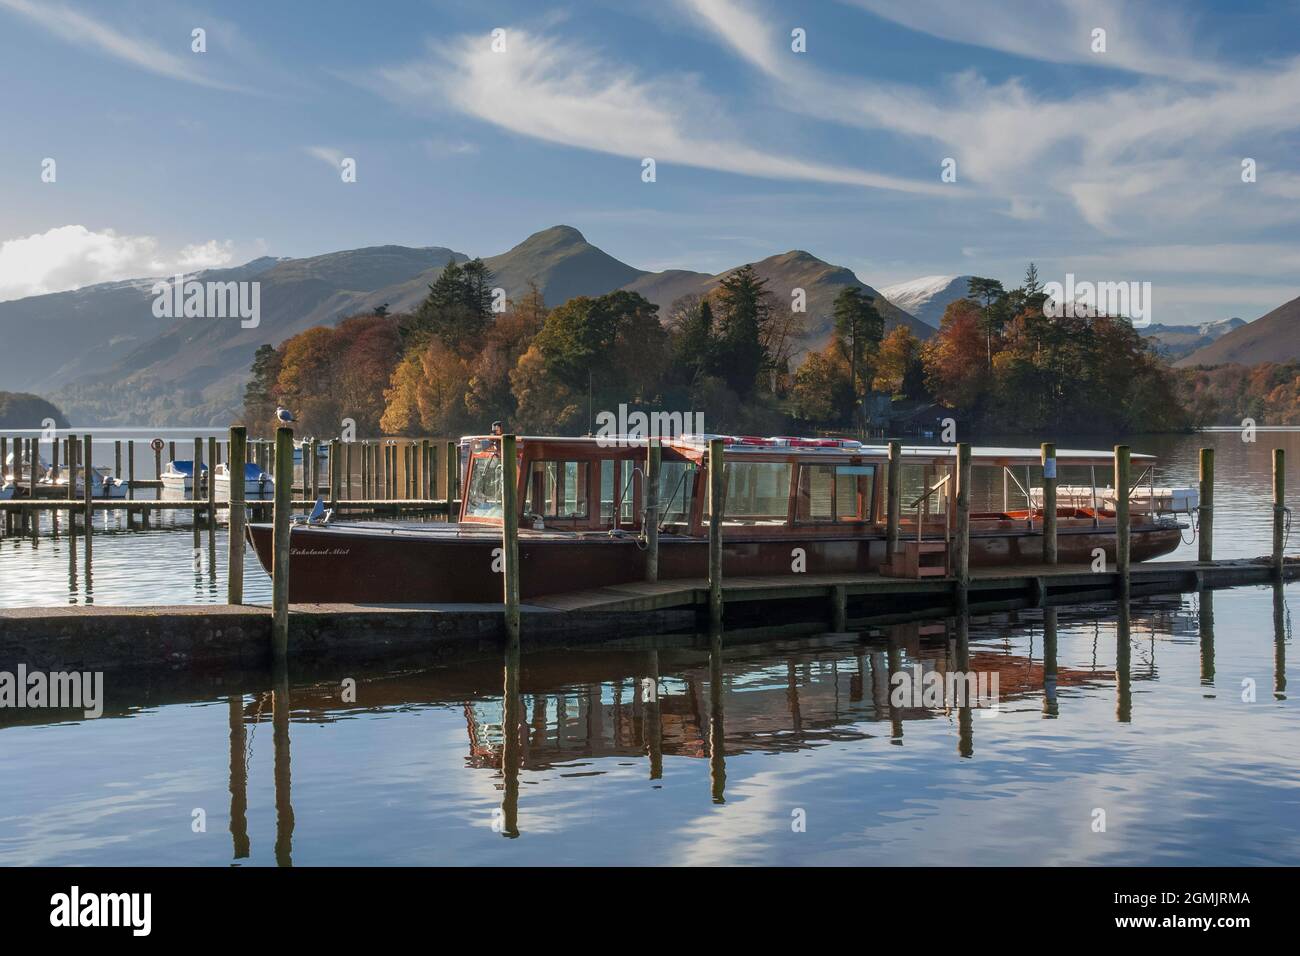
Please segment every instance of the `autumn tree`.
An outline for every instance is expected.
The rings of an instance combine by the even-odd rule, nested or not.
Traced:
[[[386,407],[381,420],[382,429],[390,435],[421,431],[430,434],[457,434],[470,423],[465,401],[469,378],[469,370],[463,358],[441,339],[433,338],[422,346],[409,350],[393,372],[389,386],[384,392]]]
[[[948,305],[941,320],[940,330],[926,343],[923,352],[927,386],[939,402],[953,408],[972,411],[979,409],[987,398],[991,375],[984,358],[985,342],[979,327],[980,317],[979,308],[971,299],[958,299]]]
[[[637,293],[621,290],[597,297],[576,296],[550,312],[531,346],[510,376],[521,420],[558,427],[561,420],[569,421],[575,397],[602,392],[602,408],[617,402],[633,403],[652,400],[668,363],[667,334],[657,318],[657,307]]]
[[[899,325],[881,341],[875,364],[875,377],[872,384],[874,390],[893,396],[911,399],[920,399],[926,396],[924,367],[921,357],[922,342],[904,325]]]
[[[855,397],[851,385],[848,365],[838,347],[833,344],[822,351],[808,353],[794,375],[790,396],[792,411],[797,418],[818,426],[836,426],[848,421],[854,407]]]

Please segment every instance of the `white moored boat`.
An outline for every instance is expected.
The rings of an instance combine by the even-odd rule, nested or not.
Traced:
[[[108,469],[91,468],[91,497],[98,499],[118,499],[127,497],[127,482],[108,473]],[[37,488],[38,497],[66,497],[69,478],[69,469],[63,468],[56,477],[49,473],[38,481]],[[83,469],[77,469],[74,496],[79,497],[84,496]]]
[[[257,464],[250,462],[245,464],[245,497],[266,497],[274,492],[274,479],[262,470]],[[229,500],[231,487],[231,477],[228,464],[223,462],[214,468],[214,477],[218,499]]]
[[[169,462],[160,476],[164,489],[189,493],[193,491],[193,484],[194,464],[193,460],[174,460]],[[199,491],[206,487],[207,464],[200,463]]]

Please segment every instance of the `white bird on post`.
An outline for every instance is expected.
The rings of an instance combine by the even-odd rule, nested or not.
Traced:
[[[288,423],[295,423],[296,420],[288,409],[282,406],[277,406],[276,416],[279,422],[287,424]]]

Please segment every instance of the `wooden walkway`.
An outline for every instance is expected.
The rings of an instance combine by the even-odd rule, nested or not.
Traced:
[[[723,604],[820,598],[830,599],[836,588],[843,588],[848,599],[924,596],[939,598],[956,594],[956,580],[950,577],[900,578],[873,573],[845,575],[800,575],[723,578]],[[560,611],[646,611],[708,604],[708,580],[696,578],[622,584],[527,599],[529,605]],[[968,592],[972,600],[1020,592],[1041,600],[1052,594],[1118,589],[1120,583],[1117,571],[1095,572],[1086,565],[1030,565],[972,570]],[[1266,559],[1201,562],[1154,562],[1130,566],[1130,587],[1146,591],[1172,593],[1272,581],[1272,568]],[[1300,577],[1300,562],[1288,561],[1284,566],[1285,579]]]

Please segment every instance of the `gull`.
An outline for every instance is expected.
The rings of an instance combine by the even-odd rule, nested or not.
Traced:
[[[282,423],[294,423],[296,420],[288,409],[282,406],[277,406],[276,417]]]

